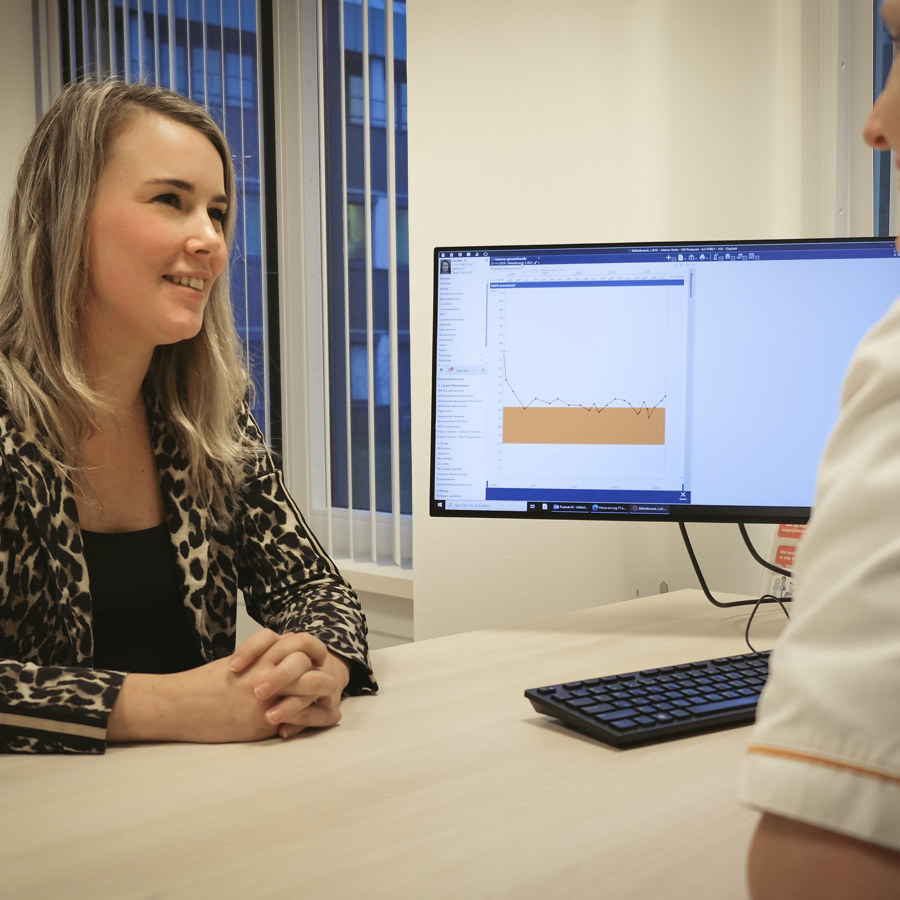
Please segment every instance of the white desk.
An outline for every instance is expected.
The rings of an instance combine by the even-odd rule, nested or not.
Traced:
[[[744,898],[744,857],[756,815],[734,802],[735,783],[748,733],[746,727],[623,752],[610,749],[535,714],[522,694],[526,687],[741,652],[747,609],[715,610],[696,591],[680,591],[559,616],[515,628],[481,631],[376,651],[375,660],[381,695],[345,700],[343,723],[327,732],[249,745],[155,745],[111,747],[105,757],[0,756],[0,896],[14,898],[261,898],[265,897],[374,898],[577,898],[686,900]],[[780,609],[761,609],[753,628],[757,648],[769,647],[784,624]]]

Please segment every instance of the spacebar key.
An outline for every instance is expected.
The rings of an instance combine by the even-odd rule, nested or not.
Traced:
[[[758,697],[757,695],[746,697],[742,697],[695,705],[687,708],[687,711],[696,716],[710,715],[731,710],[749,709],[753,708],[757,705]]]

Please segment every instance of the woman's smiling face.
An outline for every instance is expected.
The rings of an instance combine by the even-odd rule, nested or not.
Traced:
[[[216,148],[204,135],[189,126],[154,113],[138,112],[110,142],[106,163],[100,175],[88,231],[88,292],[85,308],[88,348],[149,358],[156,346],[191,338],[199,332],[211,287],[226,265],[228,253],[223,227],[228,214],[223,165]]]

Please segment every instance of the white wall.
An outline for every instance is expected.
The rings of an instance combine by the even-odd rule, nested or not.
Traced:
[[[0,30],[0,82],[3,86],[2,112],[4,125],[0,131],[0,234],[4,228],[10,190],[22,151],[36,123],[36,113],[32,24],[32,5],[30,0],[4,0],[2,14],[3,18]]]
[[[834,184],[833,134],[850,134],[850,155],[860,155],[859,123],[830,116],[832,94],[840,90],[841,60],[829,56],[837,16],[849,0],[756,0],[752,3],[686,0],[418,0],[408,7],[413,365],[416,636],[420,638],[654,592],[662,579],[672,588],[695,585],[676,528],[660,525],[498,522],[430,520],[427,505],[431,346],[431,249],[438,243],[741,238],[839,233],[864,233],[868,226],[853,222]],[[18,158],[36,120],[31,0],[4,0],[0,47],[4,126],[0,133],[0,208],[4,209]],[[697,526],[691,530],[711,585],[720,590],[755,592],[760,578],[732,526]],[[870,161],[862,153],[853,190],[871,181]],[[868,48],[868,28],[857,31],[861,57]],[[404,632],[403,614],[391,607],[397,633]],[[765,550],[769,529],[754,531]],[[867,75],[872,65],[865,59],[854,68]]]
[[[481,243],[767,238],[834,233],[834,155],[829,135],[847,122],[832,122],[823,99],[843,71],[829,42],[842,1],[756,0],[752,3],[686,0],[418,0],[408,5],[415,634],[417,639],[656,592],[662,579],[672,588],[696,586],[676,526],[653,523],[536,523],[520,521],[431,519],[427,508],[431,353],[431,255],[434,245]],[[705,574],[715,590],[750,593],[759,590],[762,571],[748,559],[735,526],[692,526]],[[753,530],[763,552],[769,549],[770,526]]]

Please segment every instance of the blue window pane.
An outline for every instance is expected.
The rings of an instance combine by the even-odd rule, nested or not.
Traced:
[[[890,232],[890,210],[892,189],[891,178],[891,152],[874,151],[873,159],[874,207],[874,235],[888,236]],[[878,96],[883,88],[892,64],[894,47],[892,39],[879,12],[881,0],[874,1],[873,86],[873,99]]]
[[[326,194],[329,211],[326,239],[329,295],[329,340],[332,500],[336,507],[393,511],[390,374],[392,363],[399,375],[399,457],[401,513],[411,514],[408,239],[407,232],[407,185],[405,4],[394,3],[394,84],[389,87],[385,11],[368,4],[368,60],[364,56],[364,17],[360,0],[344,0],[342,34],[340,3],[324,4]],[[397,246],[389,245],[388,90],[394,91],[394,121]],[[397,270],[397,354],[393,360],[389,313],[390,291],[389,270],[392,252]],[[370,497],[369,462],[375,457],[376,497]],[[371,323],[368,318],[367,271],[372,269]],[[374,440],[370,440],[370,403],[374,408]],[[345,284],[349,300],[349,316],[344,309]],[[346,384],[350,385],[350,409],[346,405]],[[366,112],[369,120],[368,143],[365,132]],[[346,185],[344,181],[343,151],[346,155]],[[368,77],[368,112],[364,88]],[[371,259],[367,258],[367,229]],[[349,264],[344,269],[345,249]]]

